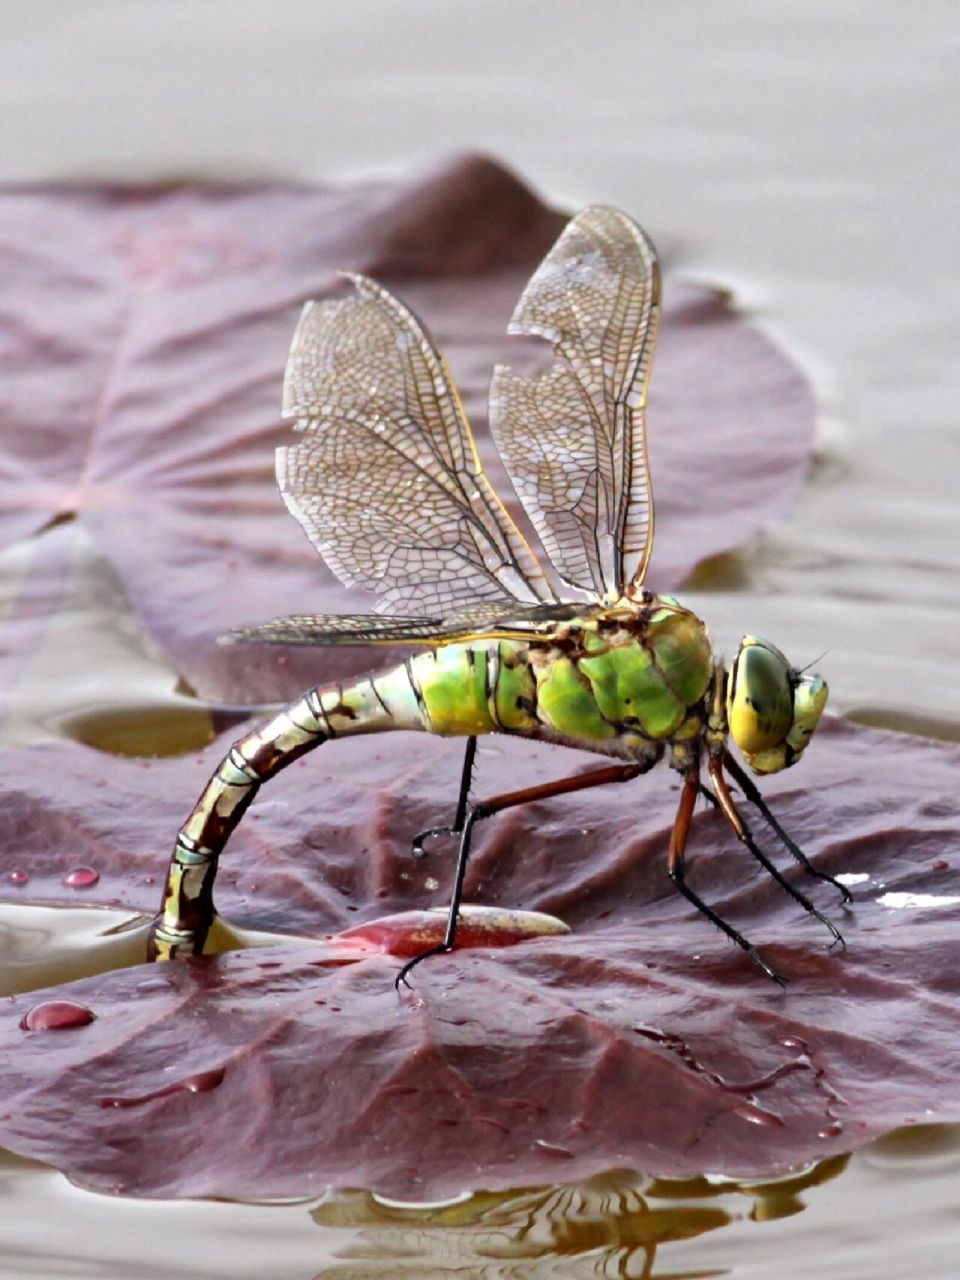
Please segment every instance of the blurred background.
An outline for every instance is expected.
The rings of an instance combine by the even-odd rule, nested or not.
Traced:
[[[820,405],[816,465],[794,512],[751,545],[700,568],[684,597],[730,648],[744,630],[790,639],[790,653],[824,657],[834,710],[866,722],[960,740],[958,517],[960,296],[957,140],[959,24],[954,4],[880,5],[861,0],[724,0],[603,0],[590,6],[559,0],[352,0],[348,5],[300,0],[37,0],[4,5],[0,55],[0,153],[7,181],[291,178],[324,183],[412,172],[462,149],[486,151],[512,167],[550,202],[573,209],[594,201],[618,204],[648,227],[670,271],[733,290],[739,302],[803,366]],[[911,1148],[912,1175],[885,1150],[864,1156],[804,1214],[758,1234],[746,1213],[732,1210],[732,1226],[666,1257],[690,1275],[875,1277],[955,1275],[955,1184],[936,1176],[938,1156]],[[54,1222],[50,1259],[29,1273],[97,1275],[171,1275],[147,1263],[176,1231],[185,1276],[217,1275],[217,1242],[229,1235],[257,1243],[231,1257],[230,1274],[310,1275],[317,1271],[317,1227],[301,1213],[209,1205],[113,1204],[74,1190],[50,1172],[13,1160],[0,1166],[17,1251],[25,1258]],[[106,654],[119,634],[131,650],[132,614],[92,592],[86,604]],[[114,677],[106,663],[74,673],[73,687],[84,702],[103,698]],[[164,697],[169,693],[170,668],[155,652],[144,656]],[[65,644],[58,669],[77,660]]]
[[[792,637],[811,658],[828,646],[834,709],[953,737],[960,712],[960,688],[952,673],[960,583],[954,567],[960,542],[955,488],[960,468],[956,358],[960,335],[956,150],[958,24],[954,7],[938,0],[910,7],[827,0],[797,6],[765,0],[606,1],[599,4],[351,0],[350,4],[208,0],[89,0],[82,5],[42,0],[6,7],[0,59],[0,135],[7,179],[196,179],[275,177],[327,182],[422,169],[460,149],[485,150],[513,167],[549,200],[572,209],[596,200],[622,205],[650,230],[670,270],[733,289],[742,305],[795,356],[813,381],[820,405],[819,468],[792,517],[740,559],[699,575],[697,587],[726,589],[708,615],[722,644],[734,645],[742,629]]]

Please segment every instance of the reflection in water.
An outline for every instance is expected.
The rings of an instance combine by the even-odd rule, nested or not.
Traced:
[[[408,1207],[362,1192],[332,1192],[311,1214],[319,1226],[353,1230],[350,1243],[338,1252],[339,1261],[316,1275],[318,1280],[387,1280],[393,1277],[415,1277],[419,1280],[456,1276],[510,1280],[552,1275],[651,1278],[668,1273],[654,1270],[658,1246],[703,1235],[744,1217],[765,1222],[797,1213],[804,1207],[800,1192],[838,1176],[848,1161],[840,1156],[786,1178],[762,1183],[738,1183],[727,1179],[649,1180],[627,1171],[616,1171],[575,1184],[475,1195],[443,1205]],[[682,1273],[689,1280],[723,1273],[710,1269]]]
[[[860,706],[854,706],[845,710],[845,719],[869,727],[890,729],[894,731],[951,742],[960,741],[960,729],[955,718],[918,713],[907,708],[891,708]]]
[[[89,708],[59,718],[50,727],[64,736],[111,755],[136,758],[181,756],[205,747],[221,732],[263,712],[261,705],[241,706],[212,706],[183,698],[167,704],[113,705]]]
[[[151,917],[98,907],[51,907],[25,902],[16,904],[0,903],[0,996],[50,987],[99,973],[143,963]]]
[[[960,1126],[914,1126],[876,1142],[849,1160],[836,1158],[794,1176],[757,1184],[716,1179],[654,1181],[621,1171],[569,1186],[473,1195],[459,1202],[413,1208],[357,1192],[331,1192],[321,1201],[264,1205],[219,1201],[138,1201],[86,1192],[39,1164],[0,1152],[0,1270],[4,1280],[62,1280],[66,1274],[109,1280],[225,1280],[392,1280],[447,1280],[527,1280],[612,1277],[687,1280],[726,1275],[774,1280],[882,1280],[909,1275],[931,1280],[953,1280],[956,1275]],[[177,1249],[171,1271],[171,1240]]]
[[[0,996],[23,993],[145,963],[152,916],[96,906],[70,907],[25,902],[0,904]],[[207,955],[246,948],[311,942],[310,938],[237,928],[218,916],[215,920],[206,944]]]
[[[897,1130],[876,1141],[862,1153],[860,1159],[874,1169],[893,1169],[901,1172],[928,1173],[937,1171],[955,1176],[960,1172],[960,1125],[938,1124],[919,1124]]]

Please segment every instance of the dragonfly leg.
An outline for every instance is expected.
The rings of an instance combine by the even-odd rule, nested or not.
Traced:
[[[717,756],[710,759],[708,769],[720,809],[739,840],[782,888],[831,932],[835,942],[845,947],[844,939],[839,931],[828,918],[823,915],[806,896],[786,879],[772,861],[767,857],[756,843],[750,829],[735,805],[723,774],[723,761]]]
[[[698,791],[701,796],[708,801],[713,808],[720,809],[720,802],[715,794],[707,787],[700,782],[698,785]]]
[[[811,876],[831,884],[840,894],[844,904],[850,904],[854,899],[849,889],[834,877],[816,868],[784,829],[766,804],[757,786],[728,751],[724,753],[724,766],[740,787],[746,799],[756,807],[790,854]]]
[[[504,810],[540,800],[571,793],[610,783],[628,781],[640,775],[650,766],[639,764],[611,766],[584,774],[562,779],[489,798],[472,805],[465,803],[465,816],[462,822],[461,839],[444,941],[416,955],[401,968],[394,982],[398,990],[401,983],[408,986],[407,976],[414,967],[429,956],[448,952],[454,948],[465,874],[469,857],[473,828],[477,822]]]
[[[402,967],[395,979],[395,985],[398,990],[401,984],[408,986],[407,976],[413,968],[429,956],[447,952],[453,949],[465,874],[469,856],[474,824],[489,815],[483,805],[475,805],[470,807],[462,826],[461,836],[452,894],[445,934],[443,942],[427,949],[415,956]]]
[[[441,835],[460,835],[463,831],[469,800],[469,793],[473,777],[477,745],[477,736],[469,736],[467,741],[462,771],[458,800],[453,823],[448,826],[440,826],[422,830],[412,838],[412,855],[417,858],[426,856],[427,851],[425,845],[428,840]]]
[[[668,868],[671,879],[681,894],[741,949],[764,974],[782,987],[787,987],[786,979],[771,967],[748,940],[707,905],[687,884],[685,878],[685,853],[690,824],[700,789],[699,773],[696,767],[685,773],[683,787],[669,847]]]

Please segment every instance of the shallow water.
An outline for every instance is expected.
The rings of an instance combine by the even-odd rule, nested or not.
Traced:
[[[405,168],[453,147],[483,145],[511,161],[559,201],[613,200],[643,218],[674,265],[693,277],[727,283],[811,372],[823,408],[818,465],[791,518],[752,546],[702,567],[685,597],[730,650],[744,630],[790,638],[791,652],[819,655],[832,686],[832,709],[865,723],[960,739],[957,475],[960,471],[955,355],[959,342],[956,194],[944,176],[955,117],[955,22],[946,3],[885,9],[856,0],[814,0],[798,12],[749,0],[718,6],[607,2],[597,24],[554,2],[460,8],[429,0],[361,0],[343,11],[290,2],[286,24],[261,0],[229,12],[220,0],[190,0],[190,22],[176,25],[147,3],[56,10],[43,3],[21,13],[2,52],[7,109],[0,120],[9,177],[283,174],[311,178]],[[52,1170],[8,1156],[0,1165],[0,1276],[195,1277],[654,1275],[847,1280],[955,1276],[960,1249],[960,1135],[945,1129],[894,1134],[857,1156],[778,1189],[683,1187],[615,1176],[570,1193],[525,1193],[428,1212],[378,1206],[361,1192],[293,1206],[118,1201],[77,1190]],[[47,536],[75,539],[75,567],[60,624],[29,659],[3,728],[8,743],[70,733],[87,740],[112,725],[114,750],[148,720],[147,741],[201,742],[211,730],[205,713],[176,691],[176,674],[140,637],[121,590],[69,527]],[[55,926],[14,927],[21,951],[41,940],[50,965],[95,915],[64,911]],[[0,579],[13,587],[39,549],[31,543],[0,556]],[[95,75],[108,22],[115,75]]]
[[[274,1280],[416,1277],[636,1277],[780,1276],[864,1280],[898,1274],[890,1250],[908,1251],[911,1275],[937,1280],[956,1275],[956,1182],[960,1167],[960,1133],[949,1129],[919,1128],[891,1135],[848,1161],[838,1158],[776,1182],[755,1184],[657,1181],[618,1171],[579,1184],[473,1196],[445,1206],[415,1207],[381,1201],[364,1192],[336,1192],[316,1201],[266,1206],[206,1202],[120,1201],[86,1193],[42,1166],[10,1156],[0,1159],[0,1252],[4,1277],[58,1280],[73,1276],[210,1279],[269,1276]]]

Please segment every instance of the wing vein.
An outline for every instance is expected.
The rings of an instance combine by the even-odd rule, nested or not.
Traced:
[[[596,206],[584,210],[570,223],[525,290],[510,325],[511,332],[546,338],[552,345],[556,362],[540,374],[524,378],[499,367],[491,389],[491,423],[499,450],[516,489],[558,574],[571,585],[599,596],[620,597],[628,583],[638,586],[646,569],[652,536],[653,514],[645,436],[646,384],[659,315],[659,273],[654,249],[640,228],[617,210]]]
[[[307,304],[294,338],[285,381],[284,410],[302,434],[301,443],[278,450],[278,477],[284,500],[318,550],[345,585],[362,585],[378,594],[377,614],[411,608],[441,616],[479,601],[541,602],[557,599],[535,557],[497,498],[483,471],[467,419],[444,362],[413,314],[388,292],[364,277],[352,277],[357,294],[341,301]]]

